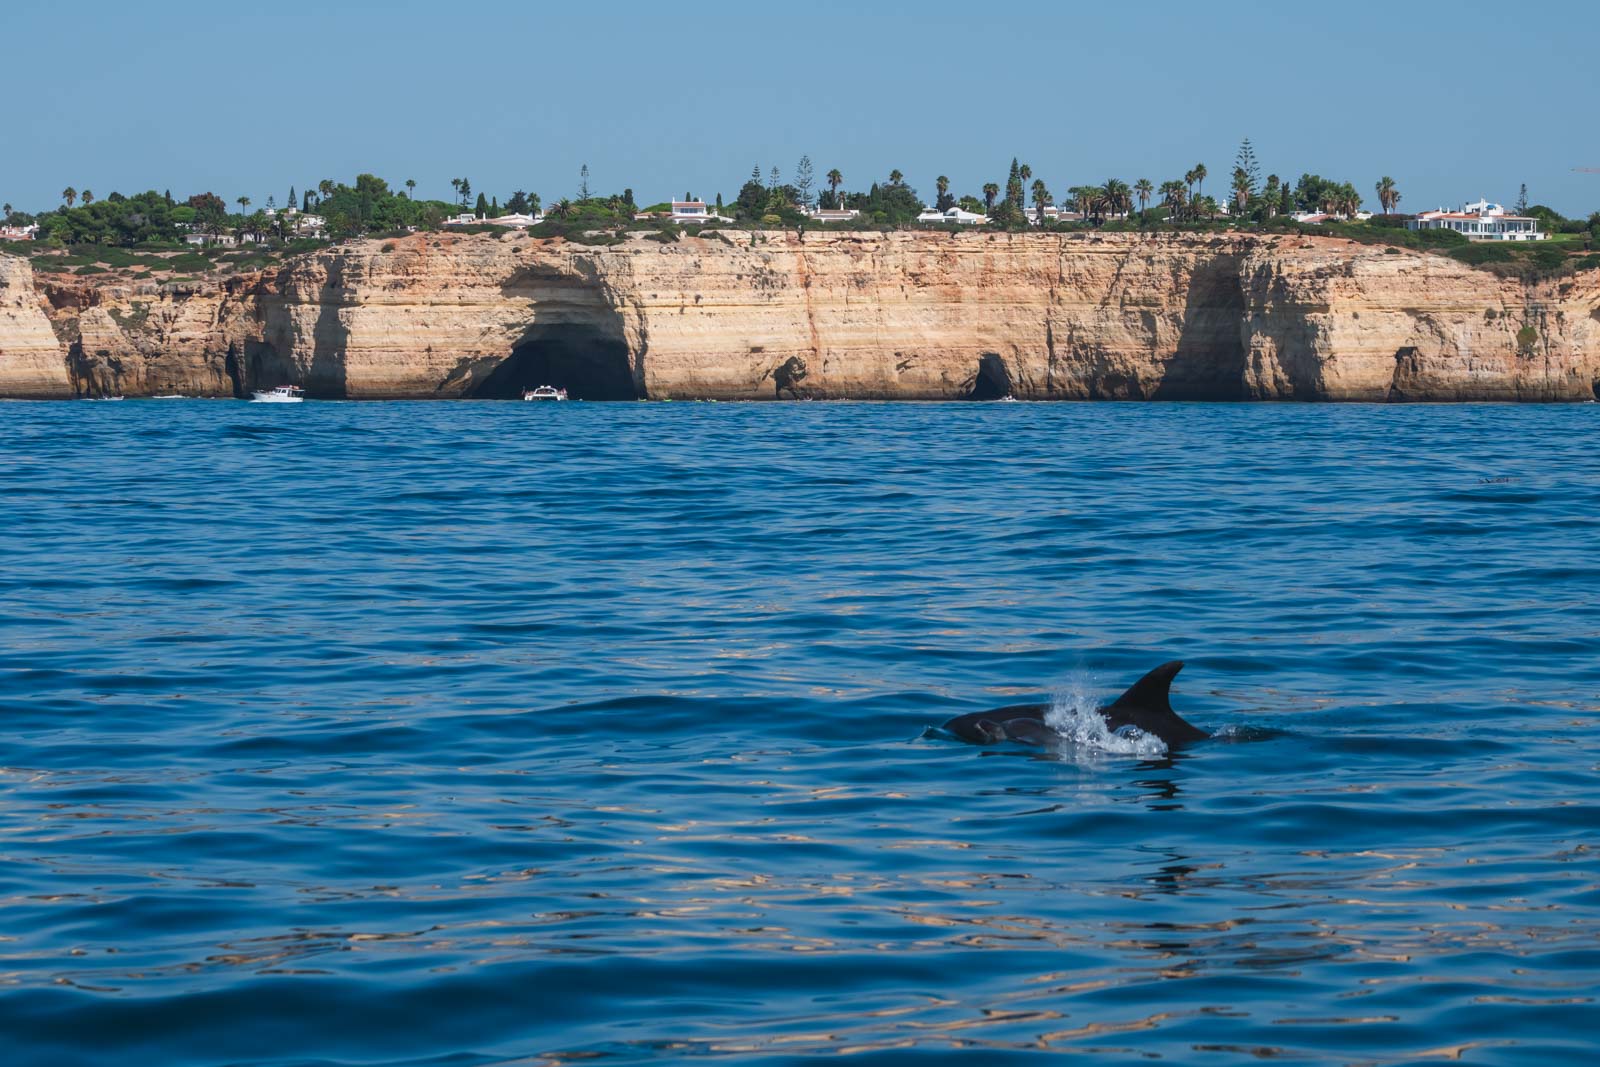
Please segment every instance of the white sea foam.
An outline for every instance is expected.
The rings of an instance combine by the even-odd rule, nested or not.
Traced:
[[[1132,756],[1147,759],[1161,758],[1168,754],[1168,747],[1162,739],[1132,726],[1113,731],[1098,710],[1099,703],[1084,679],[1076,679],[1054,693],[1044,720],[1046,725],[1063,739],[1060,748],[1069,755],[1075,752]]]

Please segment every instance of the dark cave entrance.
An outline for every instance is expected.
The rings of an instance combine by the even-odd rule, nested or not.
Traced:
[[[980,357],[976,378],[967,399],[977,401],[989,401],[1001,399],[1012,394],[1012,385],[1010,376],[1000,356],[994,353],[986,353]]]
[[[594,401],[633,400],[639,397],[626,344],[619,339],[606,337],[591,327],[574,324],[557,324],[534,328],[493,371],[470,391],[470,397],[484,399],[521,399],[524,391],[546,385],[567,390],[570,399]]]

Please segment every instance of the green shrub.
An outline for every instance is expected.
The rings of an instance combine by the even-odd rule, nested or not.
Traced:
[[[1517,258],[1511,248],[1505,245],[1496,243],[1468,243],[1465,247],[1451,248],[1447,254],[1452,258],[1469,265],[1478,266],[1493,263],[1504,263],[1511,262]]]
[[[203,254],[191,252],[181,254],[167,260],[165,264],[167,269],[177,272],[208,272],[214,268],[214,264],[211,258]]]
[[[1576,260],[1573,266],[1578,270],[1600,269],[1600,254],[1591,254]]]
[[[73,273],[77,275],[91,275],[109,273],[107,268],[94,265],[85,265],[77,268]]]
[[[1535,266],[1541,270],[1548,271],[1558,270],[1566,265],[1567,259],[1566,251],[1562,247],[1553,245],[1540,245],[1535,248],[1531,257]]]
[[[1473,243],[1464,235],[1453,230],[1437,229],[1413,231],[1422,248],[1457,248],[1469,246]]]
[[[386,242],[381,246],[380,251],[382,253],[391,253],[396,250],[396,245],[391,242]]]

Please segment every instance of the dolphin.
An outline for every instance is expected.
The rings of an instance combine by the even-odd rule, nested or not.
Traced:
[[[1169,691],[1172,681],[1184,665],[1182,661],[1172,661],[1152,669],[1112,703],[1098,709],[1112,732],[1130,725],[1159,738],[1169,746],[1204,739],[1211,735],[1184,720],[1171,708]],[[1062,738],[1044,721],[1049,704],[1020,704],[958,716],[944,724],[944,729],[969,742],[987,745],[1009,740],[1044,747]]]

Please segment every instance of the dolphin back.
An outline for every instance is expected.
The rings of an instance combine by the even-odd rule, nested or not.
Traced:
[[[1153,669],[1135,683],[1112,703],[1100,709],[1112,731],[1129,724],[1158,737],[1169,744],[1203,739],[1210,735],[1181,718],[1170,705],[1170,686],[1185,664],[1181,661],[1170,661]]]

